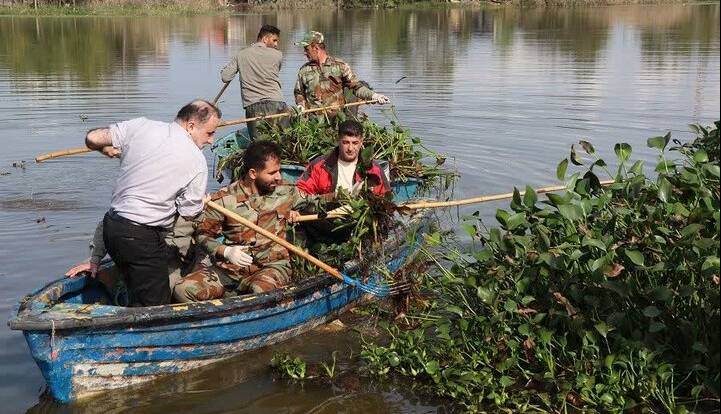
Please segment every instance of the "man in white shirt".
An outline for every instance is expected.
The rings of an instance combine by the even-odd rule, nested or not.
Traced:
[[[116,156],[119,150],[121,160],[120,169],[112,195],[110,208],[103,220],[103,237],[106,249],[118,268],[125,277],[134,303],[144,307],[170,303],[171,295],[169,286],[167,261],[168,249],[163,237],[168,228],[172,226],[176,213],[186,218],[196,216],[202,211],[208,176],[208,167],[202,152],[203,146],[212,142],[221,117],[220,111],[208,101],[196,100],[180,109],[174,122],[168,123],[138,118],[89,131],[86,137],[86,146],[110,156]]]

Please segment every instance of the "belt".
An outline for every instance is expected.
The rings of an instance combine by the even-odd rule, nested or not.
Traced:
[[[112,220],[148,229],[156,231],[166,231],[167,229],[161,226],[152,226],[136,222],[132,220],[126,218],[118,214],[114,209],[110,209],[107,214]]]

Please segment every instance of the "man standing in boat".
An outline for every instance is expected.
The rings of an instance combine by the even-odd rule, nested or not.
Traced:
[[[141,306],[170,304],[171,294],[169,287],[167,259],[168,249],[163,236],[173,223],[176,213],[186,218],[193,217],[202,211],[208,176],[208,167],[201,148],[212,141],[221,116],[220,111],[208,101],[196,100],[180,109],[174,122],[167,123],[138,118],[89,131],[86,137],[86,147],[114,157],[120,152],[120,169],[113,192],[109,210],[103,220],[103,237],[105,246],[120,272],[124,275],[134,303]]]
[[[314,108],[335,105],[341,106],[345,104],[344,88],[351,90],[356,97],[365,100],[376,100],[381,105],[389,102],[388,97],[374,92],[363,82],[358,79],[348,64],[342,60],[328,55],[324,41],[324,35],[316,31],[311,31],[297,44],[304,47],[306,57],[309,61],[300,68],[294,90],[295,102],[301,111]],[[335,116],[340,110],[327,111],[328,116]]]
[[[247,118],[288,112],[288,108],[282,96],[279,74],[281,68],[282,54],[278,49],[280,31],[276,26],[264,25],[259,31],[256,42],[241,50],[221,71],[221,80],[225,83],[231,82],[237,72],[239,76],[243,105]],[[250,138],[255,139],[258,133],[257,128],[257,122],[247,122]],[[287,127],[289,123],[289,117],[283,117],[265,121]]]
[[[260,293],[285,286],[291,282],[291,266],[288,250],[212,209],[206,208],[198,222],[196,237],[198,248],[208,254],[197,270],[186,276],[174,287],[173,294],[177,301],[190,302],[221,298],[226,292],[245,293]],[[306,195],[302,193],[293,185],[281,182],[280,148],[275,143],[259,140],[250,144],[243,154],[243,172],[240,179],[210,196],[211,200],[234,212],[282,238],[286,237],[286,224],[298,216],[297,209],[310,201]],[[218,236],[223,236],[223,242],[218,241]]]

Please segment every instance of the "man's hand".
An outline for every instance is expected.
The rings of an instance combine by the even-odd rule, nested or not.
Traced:
[[[299,116],[304,113],[306,109],[303,104],[298,104],[294,107],[292,107],[293,113],[296,115],[294,116]]]
[[[115,158],[120,157],[121,153],[120,149],[114,147],[110,145],[111,146],[105,146],[101,148],[100,152],[104,154],[106,156],[110,158]]]
[[[247,252],[250,246],[225,246],[223,253],[223,257],[231,263],[240,266],[248,266],[253,263],[253,258]]]
[[[89,272],[91,277],[94,278],[96,277],[98,269],[98,264],[87,261],[86,262],[82,262],[75,265],[68,270],[64,275],[70,278],[74,278],[79,277],[83,273]]]
[[[390,102],[390,99],[386,96],[381,94],[375,93],[373,93],[372,98],[370,99],[375,100],[381,105],[386,104]]]
[[[290,223],[294,223],[295,222],[297,218],[301,216],[300,212],[294,210],[290,210],[287,217],[287,221]]]
[[[353,197],[358,196],[360,192],[363,187],[364,182],[365,181],[361,180],[354,184],[353,185],[350,192]]]

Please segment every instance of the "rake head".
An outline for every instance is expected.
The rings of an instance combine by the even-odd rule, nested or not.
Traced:
[[[376,283],[376,282],[365,283],[358,279],[342,274],[344,282],[352,286],[356,287],[362,291],[378,297],[384,297],[402,294],[408,292],[410,289],[410,284],[406,281],[394,281],[389,283],[385,282]]]

